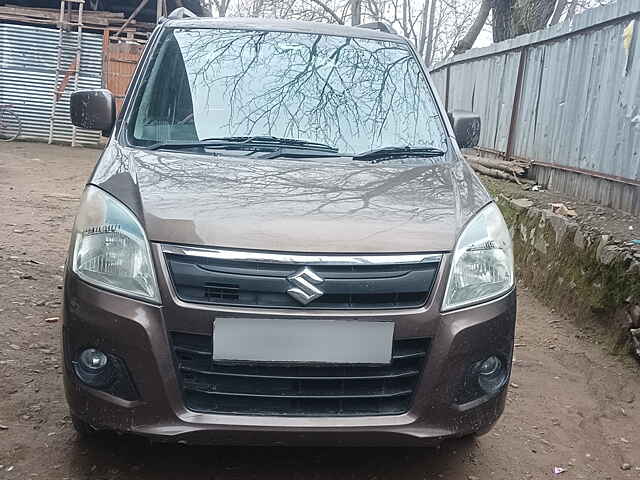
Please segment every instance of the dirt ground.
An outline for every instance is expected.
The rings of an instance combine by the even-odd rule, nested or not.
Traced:
[[[100,151],[23,143],[0,144],[0,447],[0,479],[257,479],[449,479],[454,480],[515,479],[640,479],[640,384],[637,364],[628,357],[613,357],[597,342],[597,331],[578,326],[548,309],[521,284],[519,299],[519,318],[512,384],[505,414],[493,432],[477,439],[446,442],[438,449],[214,448],[151,444],[143,439],[111,436],[89,442],[79,441],[70,424],[62,388],[59,313],[61,293],[61,274],[72,221],[84,183]],[[554,475],[554,467],[566,470]]]

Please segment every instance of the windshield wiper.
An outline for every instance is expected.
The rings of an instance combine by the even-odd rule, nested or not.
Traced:
[[[166,149],[181,149],[198,148],[202,149],[207,148],[215,148],[241,150],[250,150],[255,151],[260,150],[259,145],[257,149],[255,145],[250,146],[236,143],[237,142],[219,141],[192,141],[190,142],[181,141],[177,142],[161,142],[150,145],[147,148],[151,150]]]
[[[438,148],[426,146],[406,146],[402,147],[398,146],[387,146],[360,153],[353,156],[353,160],[360,161],[369,161],[375,163],[395,158],[406,157],[438,157],[443,156],[447,153],[443,150]]]
[[[201,147],[202,148],[214,148],[235,150],[266,151],[277,151],[282,147],[298,149],[306,149],[326,152],[337,153],[338,149],[329,145],[320,143],[302,140],[281,138],[269,136],[239,136],[237,137],[219,137],[209,138],[193,142],[162,142],[151,145],[147,148],[154,150],[165,148],[181,149]]]
[[[325,150],[335,153],[339,152],[337,148],[327,144],[299,139],[295,139],[261,135],[254,136],[241,136],[219,137],[208,138],[202,140],[203,142],[212,141],[220,141],[251,145],[258,144],[265,144],[277,146],[299,147],[306,148],[311,148],[317,150]]]

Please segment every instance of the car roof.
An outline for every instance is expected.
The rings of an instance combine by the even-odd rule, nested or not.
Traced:
[[[218,18],[208,17],[199,17],[195,18],[171,19],[164,23],[164,28],[209,29],[252,30],[289,32],[350,37],[389,41],[399,43],[406,43],[405,39],[399,35],[384,32],[370,28],[356,27],[307,21],[254,18],[244,18],[222,17]]]

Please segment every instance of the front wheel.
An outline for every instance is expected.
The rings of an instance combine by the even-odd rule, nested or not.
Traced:
[[[20,119],[16,113],[10,109],[4,108],[0,110],[0,140],[5,141],[11,141],[16,139],[21,134],[21,123]]]

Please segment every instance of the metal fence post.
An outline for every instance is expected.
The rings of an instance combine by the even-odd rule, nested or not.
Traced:
[[[514,139],[517,127],[517,122],[519,110],[519,106],[522,92],[524,72],[526,65],[527,51],[528,51],[527,47],[523,47],[520,51],[520,56],[516,83],[512,108],[512,112],[509,129],[505,157],[507,161],[511,160],[513,155]]]

